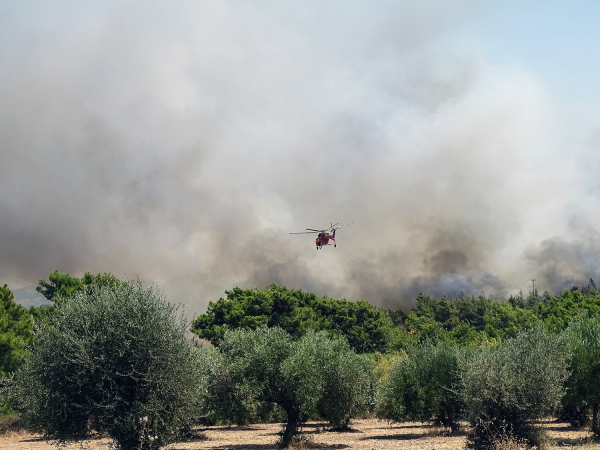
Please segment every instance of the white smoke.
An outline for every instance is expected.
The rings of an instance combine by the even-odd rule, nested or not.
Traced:
[[[493,65],[476,46],[448,50],[445,39],[469,16],[485,10],[472,1],[386,2],[375,4],[335,2],[184,2],[167,4],[134,2],[87,5],[63,3],[25,7],[2,5],[0,44],[0,282],[29,286],[55,269],[75,274],[105,272],[157,281],[174,300],[188,302],[197,313],[233,286],[258,287],[274,282],[327,295],[405,307],[419,291],[435,295],[460,293],[501,297],[525,288],[535,276],[541,289],[556,289],[594,275],[597,270],[597,190],[592,170],[600,143],[588,126],[572,130],[548,89],[532,74],[518,68]],[[315,252],[313,236],[292,236],[287,233],[337,222],[357,222],[338,232],[338,247]]]

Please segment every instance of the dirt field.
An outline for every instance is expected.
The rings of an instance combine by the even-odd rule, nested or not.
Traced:
[[[385,422],[372,419],[353,421],[352,432],[339,433],[324,431],[324,424],[310,423],[303,428],[303,442],[294,447],[303,449],[318,448],[341,449],[394,449],[437,450],[464,449],[466,441],[466,436],[445,437],[439,430],[416,423],[397,424],[390,426]],[[208,428],[202,431],[208,439],[185,443],[173,444],[167,448],[174,450],[218,449],[227,450],[253,449],[258,450],[275,449],[281,424],[270,424],[268,425],[254,425],[240,428],[216,427]],[[600,450],[600,443],[591,442],[589,431],[575,430],[563,423],[549,421],[544,423],[551,436],[553,449],[571,447],[588,450]],[[49,450],[57,448],[43,441],[39,436],[22,433],[12,433],[0,437],[0,449],[29,450]],[[82,447],[91,450],[109,450],[109,442],[106,438],[85,442]],[[69,450],[78,450],[82,448],[79,443],[64,447]]]

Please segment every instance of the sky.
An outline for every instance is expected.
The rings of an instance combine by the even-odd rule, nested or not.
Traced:
[[[408,310],[419,292],[434,296],[465,294],[503,298],[530,290],[533,278],[539,291],[557,292],[600,276],[600,86],[600,3],[592,1],[291,1],[94,1],[0,1],[0,282],[15,288],[30,286],[56,269],[76,275],[105,272],[158,284],[172,301],[184,303],[196,315],[233,287],[267,287],[272,283],[336,298],[365,299],[377,305]],[[337,246],[315,250],[314,235],[289,235],[310,228],[322,229],[336,222],[355,222],[337,232]]]

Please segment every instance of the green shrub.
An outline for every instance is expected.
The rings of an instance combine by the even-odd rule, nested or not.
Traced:
[[[438,423],[449,427],[455,432],[458,427],[456,419],[460,409],[460,399],[456,393],[456,385],[459,380],[459,366],[460,350],[456,345],[440,344],[436,345],[430,342],[426,342],[412,347],[408,349],[406,358],[398,359],[392,369],[388,378],[382,382],[378,398],[377,416],[381,418],[401,422],[409,420],[425,422],[433,419]]]
[[[567,393],[563,400],[563,411],[574,426],[583,426],[587,421],[587,411],[591,408],[593,412],[592,417],[592,429],[595,435],[600,437],[599,409],[600,401],[600,317],[581,318],[571,323],[564,333],[570,350],[570,362],[571,372],[567,382]]]
[[[406,351],[389,351],[385,353],[381,353],[377,352],[365,355],[365,356],[374,367],[377,379],[381,382],[386,380],[390,376],[392,368],[396,365],[397,361],[407,357]]]
[[[36,331],[36,343],[31,354],[16,374],[12,395],[25,420],[33,429],[43,431],[47,439],[63,441],[87,438],[93,429],[113,438],[118,449],[156,449],[178,439],[180,430],[186,427],[197,413],[198,391],[201,386],[199,350],[191,346],[186,338],[188,324],[183,315],[154,287],[143,287],[139,281],[103,286],[91,285],[72,294],[68,301],[61,302]]]
[[[377,379],[373,364],[365,356],[355,354],[344,339],[332,339],[325,350],[326,356],[326,363],[323,369],[324,384],[321,398],[317,406],[319,415],[330,423],[334,429],[344,429],[348,426],[350,418],[369,413],[375,406]]]
[[[543,440],[543,434],[536,426],[535,421],[556,410],[564,393],[564,383],[568,375],[567,368],[568,353],[563,341],[560,337],[538,328],[531,331],[522,333],[504,343],[477,353],[462,362],[461,381],[461,390],[466,416],[475,427],[470,437],[470,444],[478,449],[489,448],[502,436],[527,441],[532,445],[540,445]]]
[[[209,348],[204,351],[202,357],[204,361],[205,375],[204,389],[201,398],[203,415],[202,422],[208,425],[234,424],[239,425],[262,422],[268,422],[275,418],[277,412],[274,404],[262,402],[257,399],[257,387],[256,383],[247,378],[249,358],[242,357],[236,352],[225,351],[221,353],[218,348]]]

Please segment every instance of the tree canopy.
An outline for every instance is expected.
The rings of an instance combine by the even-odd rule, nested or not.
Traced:
[[[96,275],[86,272],[82,278],[75,277],[67,273],[63,273],[57,270],[48,275],[48,282],[44,279],[39,280],[36,290],[49,300],[59,303],[63,299],[65,299],[77,292],[83,290],[86,286],[90,286],[94,284],[100,286],[107,286],[111,287],[124,282],[113,275],[109,273],[100,273]]]
[[[5,283],[0,289],[0,375],[5,375],[16,370],[26,354],[26,347],[33,342],[32,320],[26,309],[15,303],[13,294]]]
[[[278,326],[297,339],[310,329],[345,336],[351,346],[360,353],[406,350],[415,344],[427,342],[442,342],[470,346],[487,345],[506,340],[541,324],[545,329],[555,332],[561,331],[581,315],[594,315],[600,313],[600,295],[593,285],[567,290],[555,296],[547,292],[540,296],[535,292],[525,298],[520,295],[511,297],[506,301],[489,299],[482,296],[463,296],[435,298],[421,293],[416,298],[414,307],[406,314],[399,309],[378,308],[363,300],[356,301],[338,300],[280,286],[273,285],[268,289],[242,289],[238,287],[225,291],[226,297],[210,303],[206,313],[197,317],[192,323],[192,332],[218,346],[226,330],[241,329],[255,329],[261,326],[273,327]]]
[[[455,342],[462,345],[476,345],[506,340],[516,336],[523,331],[531,329],[539,325],[550,331],[557,332],[562,331],[581,316],[593,316],[600,313],[600,295],[592,284],[584,287],[564,291],[557,295],[553,295],[547,292],[540,296],[535,292],[525,299],[521,296],[513,296],[506,301],[489,299],[482,296],[470,296],[434,298],[420,293],[415,302],[415,306],[399,325],[402,332],[396,334],[388,347],[392,349],[405,349],[416,342]]]
[[[200,386],[198,350],[190,345],[186,337],[189,322],[155,287],[143,287],[140,282],[122,282],[110,286],[93,284],[72,294],[68,301],[60,302],[37,329],[35,345],[16,375],[10,394],[14,403],[30,426],[45,433],[46,438],[62,441],[86,438],[93,429],[105,433],[114,439],[117,448],[125,450],[152,450],[178,440],[180,429],[187,425],[196,412]]]
[[[384,351],[390,334],[395,327],[386,311],[375,307],[366,301],[353,302],[345,300],[337,300],[279,286],[273,285],[268,289],[242,289],[237,287],[231,290],[225,291],[226,297],[210,303],[206,314],[198,316],[192,323],[192,331],[201,337],[207,339],[215,345],[219,345],[226,331],[236,329],[252,330],[261,327],[280,327],[297,340],[309,330],[324,331],[329,335],[341,335],[346,338],[350,346],[360,353],[378,351]]]

